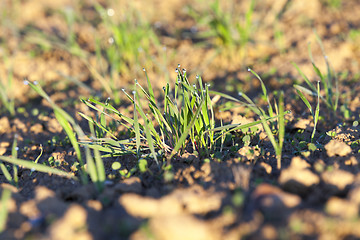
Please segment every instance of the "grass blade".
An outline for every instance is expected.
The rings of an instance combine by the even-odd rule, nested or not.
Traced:
[[[11,197],[11,190],[9,189],[3,188],[1,199],[0,217],[0,233],[4,231],[6,227],[6,224],[8,216],[8,204]]]
[[[28,169],[35,169],[35,171],[44,172],[44,173],[53,174],[60,176],[66,177],[77,180],[77,178],[71,173],[70,173],[54,168],[41,164],[33,163],[35,162],[20,159],[11,157],[4,156],[0,156],[0,160],[6,162],[20,166],[21,166]]]

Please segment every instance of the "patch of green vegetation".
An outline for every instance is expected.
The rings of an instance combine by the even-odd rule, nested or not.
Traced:
[[[9,66],[9,68],[7,72],[7,81],[4,83],[2,79],[0,79],[0,102],[5,109],[9,112],[11,116],[14,116],[16,111],[15,110],[15,101],[14,96],[13,75],[13,71],[12,67]],[[4,58],[5,63],[8,63],[5,65],[9,65],[8,59]]]
[[[253,22],[253,16],[256,0],[251,0],[248,8],[244,14],[239,16],[238,14],[231,10],[226,10],[222,8],[221,1],[215,0],[209,4],[209,8],[202,12],[196,11],[193,7],[189,6],[189,13],[196,21],[199,25],[207,27],[208,31],[198,34],[197,37],[207,39],[214,39],[214,45],[217,46],[219,51],[226,51],[226,54],[236,54],[250,42],[254,34],[255,30]],[[231,1],[230,4],[233,8],[236,5],[235,1]]]
[[[6,228],[6,224],[8,216],[8,204],[12,194],[11,195],[11,190],[6,188],[3,188],[2,194],[1,196],[1,200],[0,217],[0,233],[2,233],[5,229]]]

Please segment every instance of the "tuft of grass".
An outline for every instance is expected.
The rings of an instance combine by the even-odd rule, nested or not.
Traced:
[[[239,17],[232,11],[225,10],[221,6],[221,1],[216,0],[209,4],[209,8],[207,11],[198,13],[195,9],[189,6],[189,14],[195,18],[198,23],[208,27],[208,32],[201,34],[197,37],[214,39],[215,45],[219,47],[219,51],[226,51],[229,55],[233,50],[237,52],[246,46],[251,40],[254,32],[253,19],[253,15],[255,7],[255,0],[251,0],[249,6],[244,15]],[[233,0],[231,2],[232,7],[236,4]]]
[[[104,156],[115,156],[127,154],[134,154],[139,159],[144,155],[148,155],[158,163],[158,158],[167,157],[169,160],[176,155],[183,152],[190,144],[193,151],[202,154],[208,154],[214,147],[214,133],[207,131],[215,127],[214,113],[210,96],[209,85],[203,83],[200,76],[197,77],[198,84],[191,85],[186,75],[186,70],[177,68],[177,78],[173,92],[171,92],[169,82],[163,89],[164,92],[163,99],[159,104],[156,100],[152,86],[144,68],[148,88],[148,92],[136,81],[131,95],[124,90],[122,90],[134,107],[133,118],[127,117],[121,113],[108,103],[101,103],[93,99],[82,100],[87,106],[118,121],[129,129],[135,137],[123,140],[119,140],[112,134],[100,123],[80,113],[83,117],[108,133],[112,138],[97,138],[90,142],[82,142],[92,148],[98,149],[109,154]],[[119,119],[112,116],[109,113],[117,115]],[[142,105],[143,100],[148,104]]]
[[[70,115],[54,103],[42,88],[36,83],[32,83],[26,80],[25,83],[30,85],[30,87],[46,100],[48,101],[53,109],[56,118],[59,123],[63,128],[67,135],[76,153],[80,168],[80,178],[83,183],[86,184],[88,183],[88,175],[99,191],[102,191],[105,183],[105,172],[102,160],[99,153],[95,150],[94,152],[95,156],[95,161],[91,154],[90,148],[85,147],[86,167],[85,166],[79,144],[76,137],[84,138],[85,134],[81,128]]]
[[[274,104],[275,112],[270,102],[265,85],[259,75],[251,69],[247,69],[260,81],[264,98],[267,100],[268,106],[268,113],[260,107],[256,107],[253,101],[247,96],[243,92],[241,95],[246,101],[248,104],[247,106],[259,116],[263,127],[275,151],[277,162],[277,168],[281,169],[282,150],[285,137],[285,115],[291,112],[289,111],[284,111],[284,95],[281,90],[279,98],[277,103],[274,99]],[[274,118],[274,117],[278,118],[277,125],[273,132],[274,126],[266,118]]]
[[[106,157],[132,154],[139,159],[150,157],[159,165],[159,158],[167,158],[168,162],[176,155],[190,149],[202,156],[208,156],[216,151],[219,146],[221,152],[226,134],[233,131],[249,128],[259,124],[263,125],[275,149],[279,160],[278,167],[282,167],[280,162],[285,130],[284,115],[288,112],[284,112],[283,93],[279,99],[279,105],[275,104],[276,116],[274,113],[267,95],[266,89],[260,77],[258,77],[262,84],[264,94],[268,100],[270,110],[270,116],[266,114],[264,110],[255,106],[251,99],[244,95],[243,96],[248,102],[244,103],[237,99],[225,94],[209,90],[209,84],[203,84],[201,77],[197,76],[198,84],[191,85],[186,75],[186,70],[181,71],[177,68],[177,79],[175,83],[174,92],[170,91],[169,83],[163,89],[164,93],[162,103],[157,102],[149,79],[145,71],[148,87],[148,92],[136,81],[131,95],[124,90],[122,90],[134,107],[133,118],[125,116],[107,102],[102,103],[93,99],[82,100],[87,106],[117,121],[129,129],[133,137],[122,140],[117,139],[104,124],[81,113],[80,114],[92,124],[99,127],[108,134],[111,138],[96,138],[89,141],[83,141],[82,144],[106,153]],[[233,101],[246,105],[260,116],[260,120],[245,125],[233,124],[215,127],[215,117],[210,94],[215,94]],[[269,123],[278,118],[278,141],[274,136]]]
[[[273,147],[275,151],[277,162],[277,168],[281,170],[281,164],[282,152],[285,136],[285,115],[291,112],[289,111],[284,111],[284,99],[283,92],[280,92],[278,102],[274,101],[274,109],[270,102],[265,85],[259,75],[251,69],[249,67],[248,71],[250,72],[260,81],[262,90],[263,96],[266,100],[268,104],[268,111],[266,111],[262,108],[257,106],[245,93],[239,91],[239,96],[245,100],[245,102],[241,101],[236,98],[227,95],[214,92],[228,99],[236,102],[247,107],[259,116],[260,120],[247,124],[242,125],[238,124],[231,124],[226,126],[220,127],[213,129],[213,131],[224,130],[228,130],[221,134],[226,134],[233,131],[249,128],[261,123],[267,135],[267,136]],[[277,123],[276,126],[272,123],[277,119]]]

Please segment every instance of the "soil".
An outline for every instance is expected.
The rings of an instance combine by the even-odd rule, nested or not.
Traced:
[[[194,81],[198,73],[213,89],[236,96],[239,91],[245,92],[258,104],[264,107],[259,81],[246,70],[249,66],[261,76],[268,90],[270,99],[277,99],[278,91],[284,91],[286,110],[291,110],[287,117],[281,170],[277,169],[275,151],[261,128],[245,145],[241,132],[234,135],[233,141],[238,144],[236,150],[206,159],[188,151],[173,159],[171,171],[165,172],[158,169],[156,163],[149,161],[149,171],[142,173],[138,171],[126,178],[110,167],[114,161],[120,162],[123,170],[129,170],[136,165],[135,156],[104,158],[107,177],[105,189],[99,193],[92,183],[86,185],[74,180],[20,168],[18,188],[9,184],[4,175],[0,174],[1,190],[10,189],[12,194],[7,206],[8,216],[5,229],[0,235],[1,239],[250,239],[360,239],[360,146],[359,142],[360,86],[359,78],[360,68],[360,6],[357,0],[338,1],[324,0],[305,1],[297,0],[276,0],[256,1],[252,22],[252,38],[237,54],[222,47],[219,55],[216,40],[202,36],[209,28],[188,13],[209,10],[209,4],[204,1],[176,0],[167,1],[152,0],[98,1],[108,9],[113,9],[117,18],[121,19],[129,9],[137,11],[143,20],[150,22],[160,41],[161,50],[153,47],[151,61],[131,66],[118,76],[117,87],[130,89],[134,78],[146,82],[141,68],[145,66],[158,95],[169,77],[175,82],[175,69],[178,64],[186,68],[190,80]],[[1,1],[0,48],[0,80],[8,88],[8,94],[15,99],[16,112],[13,116],[0,104],[0,155],[10,156],[14,137],[18,145],[18,158],[34,161],[44,149],[38,162],[49,165],[51,161],[60,169],[76,174],[76,153],[56,119],[49,104],[23,83],[24,79],[39,82],[54,101],[78,121],[85,132],[89,132],[87,123],[78,113],[94,114],[78,99],[95,96],[104,101],[109,95],[89,69],[87,63],[97,67],[95,40],[102,36],[106,42],[109,34],[101,23],[92,1],[34,1]],[[310,42],[314,61],[322,72],[326,72],[324,56],[316,40],[316,33],[322,41],[327,58],[339,80],[338,89],[340,94],[338,111],[332,113],[322,101],[314,144],[309,144],[314,124],[310,113],[297,94],[292,84],[306,85],[291,62],[295,62],[313,83],[319,80],[313,69],[308,52]],[[216,117],[227,123],[245,123],[256,120],[256,116],[242,107],[229,111],[216,113]],[[76,42],[86,54],[86,60],[64,46],[70,30],[65,17],[67,11],[76,11],[76,20],[72,26]],[[221,1],[222,9],[243,16],[251,1],[235,1]],[[131,109],[124,97],[115,107],[129,116]],[[12,87],[6,84],[10,71],[13,75]],[[317,98],[309,98],[315,107]]]

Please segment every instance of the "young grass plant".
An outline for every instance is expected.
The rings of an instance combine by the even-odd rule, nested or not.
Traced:
[[[314,112],[313,108],[303,93],[304,88],[303,88],[299,86],[298,85],[294,86],[299,96],[305,104],[309,110],[313,118],[314,124],[313,133],[312,131],[311,139],[311,143],[313,143],[314,138],[316,131],[316,127],[319,119],[320,101],[320,83],[318,80],[317,85],[317,95],[316,93],[317,99],[317,104]],[[305,90],[308,94],[309,92]],[[311,94],[313,93],[311,92],[310,92]]]
[[[0,78],[0,101],[5,108],[10,114],[12,116],[16,115],[15,114],[15,101],[13,96],[14,95],[9,92],[13,90],[13,72],[11,68],[8,72],[7,81],[4,85]],[[5,61],[6,63],[6,58]]]
[[[256,121],[252,123],[242,125],[238,124],[231,124],[226,126],[215,128],[211,131],[228,130],[221,133],[226,134],[233,131],[249,128],[261,123],[265,131],[269,140],[274,148],[276,156],[277,162],[277,168],[281,169],[282,150],[285,137],[285,115],[291,112],[289,111],[284,111],[284,105],[283,92],[280,92],[278,103],[274,101],[275,112],[270,102],[265,85],[259,75],[255,72],[249,68],[248,70],[260,81],[263,94],[263,96],[266,100],[268,104],[268,113],[260,107],[256,106],[254,102],[243,92],[239,92],[239,96],[240,96],[246,101],[244,102],[230,96],[216,92],[212,92],[214,93],[245,106],[252,110],[256,114],[259,116],[260,120]],[[274,134],[274,127],[272,123],[277,118],[277,127]]]
[[[110,138],[97,138],[89,142],[85,141],[81,142],[90,147],[107,153],[105,157],[133,154],[139,159],[150,155],[158,163],[158,159],[165,156],[170,161],[176,155],[191,147],[193,152],[197,152],[201,155],[208,155],[216,150],[218,139],[223,143],[225,134],[234,131],[249,128],[262,123],[274,147],[278,161],[278,168],[281,168],[281,158],[285,129],[284,115],[289,112],[284,112],[283,93],[280,94],[278,106],[275,102],[275,114],[269,100],[265,86],[259,76],[254,72],[262,84],[263,93],[269,103],[269,111],[267,115],[264,110],[255,106],[251,99],[244,94],[242,96],[248,102],[244,103],[237,99],[225,94],[209,90],[209,84],[203,84],[201,77],[197,77],[198,85],[189,83],[185,70],[176,69],[177,79],[175,84],[174,93],[171,93],[169,84],[164,87],[163,106],[157,103],[150,81],[145,71],[148,87],[147,92],[136,80],[134,90],[131,95],[124,90],[125,94],[134,106],[133,118],[126,117],[107,102],[102,103],[92,99],[82,100],[87,106],[117,121],[131,131],[135,137],[119,141],[104,125],[85,115],[80,113],[85,119],[109,133]],[[210,94],[215,94],[245,105],[259,115],[260,120],[245,125],[233,124],[222,126],[215,128],[215,119]],[[278,123],[277,140],[273,134],[271,122],[279,117]],[[141,103],[140,94],[145,97],[145,109]]]
[[[326,65],[327,69],[327,75],[322,74],[320,70],[316,65],[312,56],[310,45],[308,49],[313,68],[316,74],[320,78],[320,82],[325,92],[325,96],[319,95],[317,87],[311,82],[295,63],[292,63],[297,70],[306,84],[307,84],[308,88],[295,84],[294,87],[299,90],[310,95],[317,96],[323,101],[334,117],[336,116],[336,112],[338,108],[339,97],[340,95],[338,87],[338,80],[333,71],[330,64],[321,41],[318,35],[316,35],[318,43],[322,51]]]
[[[95,139],[91,142],[82,142],[92,148],[98,149],[109,154],[104,156],[115,156],[129,154],[137,155],[138,159],[144,155],[148,155],[152,158],[159,164],[158,158],[167,157],[169,160],[177,154],[182,152],[187,148],[189,144],[192,146],[192,151],[202,154],[208,154],[214,147],[214,133],[207,131],[215,127],[214,113],[209,93],[209,84],[203,84],[201,77],[197,76],[198,86],[190,84],[186,75],[186,70],[176,69],[177,79],[173,95],[171,92],[169,83],[163,88],[164,94],[162,103],[157,103],[152,86],[144,68],[148,88],[147,92],[136,80],[132,96],[124,90],[122,90],[134,107],[133,118],[126,117],[111,105],[107,103],[101,103],[92,99],[88,99],[88,101],[83,101],[87,106],[115,119],[128,128],[136,137],[123,140],[118,140],[113,134],[109,134],[112,138],[99,138]],[[102,127],[106,132],[111,133],[99,123],[83,114],[80,114],[90,122]],[[148,104],[143,105],[140,96],[143,96]],[[121,120],[117,119],[108,113],[115,113]],[[97,105],[103,108],[101,110]]]
[[[9,201],[11,198],[11,190],[6,188],[3,188],[3,189],[1,197],[0,217],[0,233],[1,233],[5,230],[6,226],[6,224],[8,216],[8,205]]]
[[[84,138],[85,135],[81,128],[70,115],[54,103],[46,93],[41,87],[40,85],[26,81],[24,82],[29,85],[34,90],[41,96],[48,101],[53,109],[55,116],[59,123],[63,128],[69,138],[72,145],[75,150],[80,167],[80,176],[81,180],[84,184],[88,183],[87,175],[89,174],[90,178],[95,185],[97,187],[98,191],[102,191],[104,185],[105,179],[105,172],[102,160],[99,153],[95,150],[94,152],[95,156],[95,162],[92,156],[89,148],[85,147],[86,165],[86,169],[83,160],[82,155],[78,141],[76,135],[80,138]]]

